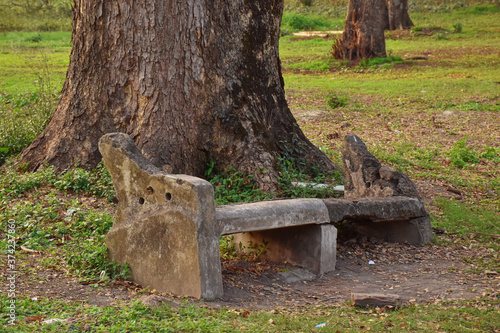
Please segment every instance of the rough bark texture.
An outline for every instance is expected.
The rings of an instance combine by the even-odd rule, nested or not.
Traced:
[[[353,60],[377,57],[386,57],[384,29],[386,28],[388,19],[387,4],[386,0],[350,0],[343,34],[341,39],[337,40],[334,44],[333,49],[333,54],[335,58]]]
[[[213,160],[220,169],[232,165],[240,171],[255,173],[261,187],[268,188],[277,178],[275,152],[284,152],[288,146],[282,142],[295,142],[300,155],[324,169],[336,168],[328,158],[309,142],[297,125],[286,104],[278,50],[279,32],[284,0],[257,1],[253,0],[226,0],[215,3],[207,0],[119,1],[89,0],[75,2],[73,24],[73,47],[66,80],[58,106],[47,128],[23,153],[21,162],[29,162],[33,169],[45,161],[63,169],[75,164],[93,167],[101,160],[97,145],[100,136],[110,132],[125,132],[131,136],[147,158],[166,172],[202,176],[208,161]]]
[[[414,25],[408,13],[408,0],[387,0],[388,12],[388,30],[406,29],[410,29]]]

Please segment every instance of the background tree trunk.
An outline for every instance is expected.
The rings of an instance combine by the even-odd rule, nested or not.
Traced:
[[[224,169],[231,165],[244,172],[255,173],[261,188],[270,189],[277,178],[277,164],[276,153],[283,153],[291,148],[283,142],[294,142],[294,154],[326,170],[338,168],[305,137],[288,108],[285,98],[278,49],[283,0],[256,1],[252,0],[225,0],[216,2],[205,0],[186,0],[118,1],[88,0],[75,2],[73,22],[73,46],[66,80],[58,106],[47,128],[22,154],[21,161],[35,168],[45,161],[62,169],[75,165],[95,167],[101,158],[97,146],[98,140],[104,133],[120,131],[128,133],[151,161],[167,172],[203,176],[208,161],[213,160],[218,168]]]
[[[337,40],[334,44],[333,49],[333,54],[335,58],[353,60],[377,57],[386,57],[385,40],[384,31],[387,24],[387,5],[386,0],[350,0],[343,34],[341,39]]]
[[[387,0],[388,10],[388,30],[406,29],[410,29],[414,25],[408,13],[408,0]]]

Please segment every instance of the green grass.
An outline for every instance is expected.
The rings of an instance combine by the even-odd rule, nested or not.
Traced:
[[[4,163],[5,158],[20,153],[22,149],[31,143],[45,127],[48,122],[57,102],[59,94],[53,92],[51,88],[50,83],[46,83],[41,76],[37,91],[33,92],[28,91],[18,95],[0,94],[0,165]]]
[[[10,33],[0,34],[0,93],[15,95],[28,91],[37,90],[37,82],[41,76],[45,76],[44,71],[48,72],[53,87],[56,91],[60,91],[65,78],[67,68],[69,64],[69,54],[71,50],[71,33],[67,32],[8,32]],[[32,40],[38,40],[36,43]]]
[[[470,236],[470,234],[477,233],[484,236],[500,234],[500,220],[497,213],[493,210],[480,207],[469,206],[455,200],[451,200],[442,198],[438,198],[436,202],[436,206],[441,209],[443,218],[438,222],[438,226],[445,228],[449,233],[457,233],[466,236]],[[490,238],[492,248],[498,252],[500,249],[500,245],[494,238]]]
[[[106,308],[77,304],[73,304],[42,298],[36,301],[25,298],[17,301],[17,315],[20,320],[30,317],[36,321],[28,323],[21,321],[14,326],[7,326],[10,332],[25,332],[29,331],[46,332],[77,331],[88,330],[94,332],[178,332],[182,331],[223,332],[317,332],[316,324],[326,323],[322,331],[329,332],[351,332],[370,331],[379,332],[388,330],[402,332],[434,332],[438,331],[453,332],[493,332],[500,324],[498,302],[493,302],[489,299],[466,302],[442,302],[430,305],[415,305],[394,311],[383,311],[359,309],[346,305],[331,307],[320,306],[306,307],[292,311],[285,308],[274,313],[264,310],[214,309],[186,303],[176,307],[167,304],[156,308],[148,308],[137,301]],[[68,320],[62,323],[40,324],[35,317],[44,320],[55,318]],[[2,295],[2,305],[7,305],[8,299]],[[2,312],[7,314],[7,306],[2,306]]]
[[[76,168],[69,170],[65,173],[59,175],[53,167],[44,167],[33,173],[26,173],[16,172],[13,167],[1,170],[0,193],[0,205],[10,208],[0,210],[0,224],[6,231],[8,220],[15,221],[16,229],[17,246],[23,245],[33,250],[49,252],[67,262],[69,271],[76,275],[88,280],[99,280],[99,276],[102,271],[106,271],[108,278],[114,278],[127,274],[120,266],[109,262],[106,258],[107,250],[104,244],[105,234],[112,226],[114,219],[110,214],[83,205],[79,200],[68,198],[62,193],[78,194],[83,192],[94,197],[110,199],[115,197],[109,172],[100,164],[95,171],[88,171]],[[0,247],[1,251],[6,251],[7,242],[1,242]]]
[[[449,14],[459,10],[465,10],[473,14],[484,14],[498,11],[493,4],[498,5],[498,1],[484,0],[464,0],[460,1],[446,0],[409,0],[408,4],[410,16],[421,13],[425,15],[433,14],[440,14],[444,13]],[[312,4],[309,6],[304,5],[303,0],[284,0],[285,11],[304,14],[323,15],[333,17],[340,17],[344,19],[347,11],[348,0],[311,0]]]
[[[336,90],[345,95],[361,94],[365,96],[391,98],[409,102],[417,99],[429,107],[441,108],[449,104],[460,104],[467,103],[472,97],[485,100],[491,100],[491,106],[486,109],[498,110],[498,105],[494,102],[498,97],[498,85],[491,79],[460,79],[450,80],[447,75],[461,75],[455,71],[435,73],[437,72],[419,73],[404,70],[399,73],[389,73],[382,70],[371,75],[370,80],[366,79],[367,74],[354,72],[333,76],[326,74],[310,74],[306,75],[293,73],[285,74],[286,87],[291,91],[301,91],[311,93],[322,91]],[[443,94],[443,86],[447,91]],[[464,69],[463,77],[467,75]]]
[[[456,200],[452,200],[438,197],[435,200],[434,204],[437,210],[433,219],[433,226],[445,231],[445,236],[439,239],[437,243],[448,244],[463,244],[472,249],[485,249],[488,254],[469,257],[464,257],[463,260],[466,264],[470,264],[469,272],[476,274],[483,274],[487,271],[500,273],[500,262],[498,256],[500,249],[500,244],[498,240],[500,236],[500,225],[499,212],[489,208],[467,205]]]

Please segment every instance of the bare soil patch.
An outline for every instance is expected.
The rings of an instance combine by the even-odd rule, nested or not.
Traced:
[[[245,308],[256,308],[297,307],[311,305],[336,305],[350,300],[352,293],[388,293],[401,295],[409,303],[426,303],[452,299],[471,299],[487,296],[499,298],[500,276],[485,274],[481,275],[468,273],[469,266],[462,261],[467,256],[488,255],[477,250],[459,248],[432,246],[418,247],[402,244],[348,242],[338,246],[337,271],[309,280],[305,279],[288,284],[282,270],[289,268],[293,271],[301,271],[296,267],[268,266],[268,263],[256,263],[237,272],[227,270],[224,274],[224,282],[225,298],[208,303],[217,306],[229,306]]]

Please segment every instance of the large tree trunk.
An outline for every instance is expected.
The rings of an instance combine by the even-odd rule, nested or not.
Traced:
[[[58,106],[47,128],[22,154],[21,162],[29,162],[33,169],[45,161],[62,169],[75,165],[94,167],[101,159],[97,146],[98,140],[104,133],[120,131],[128,133],[151,161],[166,172],[203,176],[208,161],[212,160],[222,169],[232,166],[244,172],[255,173],[261,187],[269,189],[277,177],[276,153],[282,153],[291,148],[302,158],[312,162],[324,170],[337,167],[304,136],[288,108],[285,98],[278,49],[283,0],[258,1],[254,0],[227,0],[215,2],[206,0],[160,0],[144,1],[124,0],[120,1],[86,0],[75,2],[73,24],[73,46],[67,77]],[[295,147],[289,147],[285,142],[295,142]]]
[[[335,58],[353,60],[377,57],[386,57],[385,41],[384,30],[387,24],[387,5],[386,0],[350,0],[343,34],[341,39],[337,40],[333,47],[333,54]]]
[[[387,0],[388,10],[388,30],[406,29],[410,29],[414,25],[408,13],[408,0]]]

